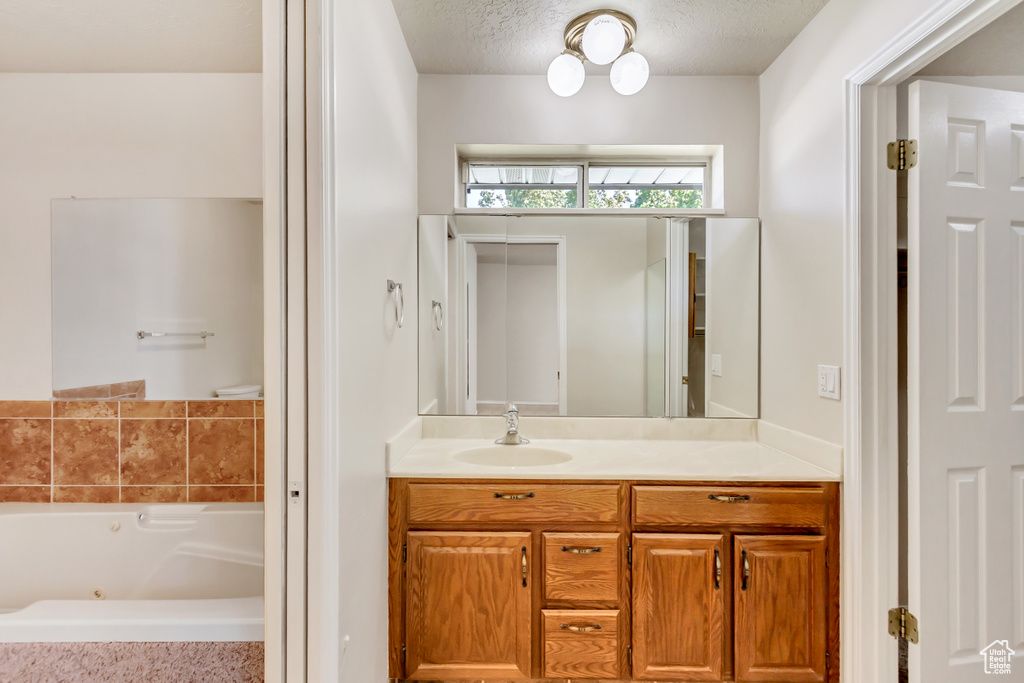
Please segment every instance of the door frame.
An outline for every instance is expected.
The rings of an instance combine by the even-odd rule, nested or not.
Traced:
[[[897,198],[895,176],[886,166],[886,143],[897,138],[896,89],[898,84],[1023,0],[942,0],[844,78],[844,298],[843,365],[849,380],[843,405],[844,429],[842,560],[842,625],[841,680],[897,681],[897,644],[885,629],[885,612],[898,604],[898,527],[899,501],[897,330]]]
[[[318,224],[314,192],[307,193],[306,178],[319,178],[318,128],[307,124],[319,105],[318,67],[307,59],[308,52],[319,49],[309,27],[319,25],[318,5],[304,0],[262,0],[263,152],[264,325],[265,467],[264,535],[266,552],[264,576],[265,612],[265,678],[268,683],[305,680],[307,659],[306,544],[307,519],[306,500],[308,389],[306,366],[307,350],[307,229]]]
[[[505,243],[507,237],[503,234],[467,233],[460,233],[455,237],[456,275],[455,282],[454,305],[449,299],[449,311],[456,311],[454,332],[455,336],[454,353],[455,381],[454,392],[455,401],[454,406],[456,414],[467,415],[466,408],[467,396],[462,393],[461,389],[469,380],[466,364],[468,360],[469,348],[467,341],[467,316],[461,315],[467,304],[466,287],[466,273],[467,251],[470,244],[488,244]]]
[[[686,417],[688,413],[689,385],[675,382],[675,377],[689,376],[689,300],[693,293],[689,292],[689,229],[692,218],[672,217],[668,219],[668,251],[669,255],[668,292],[666,299],[666,341],[667,361],[666,365],[667,387],[666,410],[669,416]]]

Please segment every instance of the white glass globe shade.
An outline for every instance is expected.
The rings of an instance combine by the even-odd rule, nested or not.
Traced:
[[[595,64],[600,65],[609,64],[619,57],[625,47],[626,33],[620,21],[613,16],[605,14],[596,17],[590,21],[584,30],[582,38],[582,49],[586,57]]]
[[[610,76],[611,84],[615,91],[623,95],[631,95],[640,91],[645,85],[649,77],[649,65],[646,59],[640,54],[636,52],[630,52],[617,59],[611,67]]]
[[[581,60],[570,54],[561,54],[552,61],[547,72],[547,78],[549,86],[554,93],[562,97],[568,97],[577,93],[581,88],[585,79],[585,69]]]

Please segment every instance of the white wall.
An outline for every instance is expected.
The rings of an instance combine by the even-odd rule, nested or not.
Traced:
[[[545,404],[557,406],[559,401],[559,345],[558,322],[557,271],[556,265],[518,265],[509,263],[507,273],[506,338],[507,378],[508,400],[519,403]],[[517,245],[509,245],[510,259]],[[556,251],[555,244],[544,248]]]
[[[216,389],[239,384],[263,384],[262,206],[249,200],[194,199],[160,200],[54,200],[53,205],[53,369],[55,390],[145,379],[147,399],[188,399],[213,397]],[[138,330],[165,332],[210,331],[214,337],[157,338],[137,339]]]
[[[831,0],[760,77],[760,215],[762,219],[762,346],[761,407],[764,420],[839,444],[844,436],[841,403],[816,396],[816,365],[842,363],[844,168],[844,78],[938,2],[934,0]]]
[[[575,416],[640,416],[646,413],[645,274],[647,265],[646,218],[597,216],[579,217],[529,216],[508,220],[508,234],[519,236],[565,235],[566,241],[567,352],[568,414]]]
[[[419,413],[447,414],[447,349],[449,305],[448,286],[448,236],[447,216],[419,216],[418,267],[418,319],[422,324],[418,324],[419,342]],[[436,329],[433,301],[441,303],[441,330]]]
[[[324,216],[326,299],[330,342],[323,381],[332,412],[324,416],[326,426],[324,448],[310,463],[310,596],[310,646],[309,681],[384,681],[388,679],[387,632],[387,491],[385,444],[417,414],[417,286],[416,73],[391,2],[376,0],[369,2],[327,3],[323,29],[329,91],[323,94],[328,126],[324,155],[330,214]],[[404,283],[407,308],[404,327],[396,328],[392,296],[386,290],[387,278]]]
[[[706,222],[706,305],[705,367],[707,406],[706,417],[758,417],[758,348],[759,278],[757,265],[759,260],[758,223],[756,219],[708,218]],[[715,354],[721,358],[721,376],[712,375],[710,360]]]
[[[544,76],[477,76],[421,75],[419,89],[419,192],[421,213],[450,213],[454,206],[456,179],[456,144],[488,144],[725,145],[725,209],[730,216],[757,216],[758,203],[758,91],[755,77],[653,77],[639,94],[625,98],[612,90],[605,75],[590,77],[577,95],[565,99],[551,93]]]
[[[20,74],[0,73],[0,207],[0,310],[4,315],[0,333],[0,399],[47,400],[51,395],[51,338],[50,201],[55,198],[172,197],[260,198],[262,194],[261,74]]]
[[[477,265],[476,294],[475,304],[472,308],[471,318],[475,314],[475,322],[471,319],[470,324],[475,329],[476,347],[475,363],[476,375],[476,402],[504,404],[506,400],[507,392],[506,317],[506,265],[479,260]]]

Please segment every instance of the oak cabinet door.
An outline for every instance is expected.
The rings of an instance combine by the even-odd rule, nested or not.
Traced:
[[[724,645],[723,625],[725,588],[723,584],[723,536],[719,534],[635,534],[633,538],[633,678],[640,680],[655,680],[722,681]]]
[[[734,540],[735,644],[735,681],[802,683],[825,681],[827,579],[825,564],[825,538],[821,536],[736,536]]]
[[[413,680],[497,679],[522,679],[531,677],[531,579],[530,568],[531,533],[408,532],[406,642],[406,678]]]

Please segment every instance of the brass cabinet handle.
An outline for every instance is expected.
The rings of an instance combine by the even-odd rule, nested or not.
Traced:
[[[589,632],[602,629],[599,624],[580,626],[565,624],[561,624],[560,628],[564,630],[568,630],[574,632]]]
[[[722,564],[719,550],[717,548],[714,550],[715,570],[714,586],[715,590],[719,590],[721,585],[722,573]]]
[[[747,584],[750,577],[750,568],[747,556],[747,551],[743,549],[742,553],[742,557],[743,571],[741,589],[745,591],[747,588]]]
[[[498,499],[511,500],[518,500],[532,498],[536,495],[532,492],[521,494],[510,494],[494,493],[494,498]]]
[[[527,587],[528,564],[527,563],[527,553],[526,546],[522,546],[521,552],[522,552],[521,559],[522,557],[522,586]]]
[[[602,551],[602,547],[581,548],[577,548],[565,546],[562,546],[562,551],[571,553],[580,554],[588,554],[600,552]]]
[[[708,499],[721,502],[734,503],[749,501],[751,497],[750,495],[738,495],[732,496],[709,494]]]

